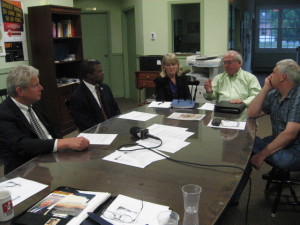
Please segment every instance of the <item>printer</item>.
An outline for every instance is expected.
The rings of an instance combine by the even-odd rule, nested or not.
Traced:
[[[203,96],[204,91],[205,93],[204,84],[208,79],[209,78],[213,79],[214,76],[224,71],[222,63],[222,56],[211,56],[195,55],[191,55],[193,56],[188,56],[186,59],[186,63],[190,68],[190,72],[185,75],[187,76],[191,76],[190,80],[193,81],[199,81],[199,85],[196,87],[192,87],[194,86],[190,85],[190,90],[193,96],[195,91],[197,87],[197,90],[195,94],[195,100],[197,103],[201,103],[210,102],[206,100],[205,100]]]

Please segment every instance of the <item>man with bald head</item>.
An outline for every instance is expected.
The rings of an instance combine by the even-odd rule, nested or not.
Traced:
[[[234,51],[228,51],[223,57],[224,72],[215,76],[212,81],[210,78],[204,85],[205,90],[204,97],[207,100],[217,100],[217,102],[222,101],[229,101],[232,103],[244,103],[247,105],[249,105],[253,98],[258,94],[261,89],[261,87],[256,77],[252,74],[242,69],[242,56],[238,52]]]

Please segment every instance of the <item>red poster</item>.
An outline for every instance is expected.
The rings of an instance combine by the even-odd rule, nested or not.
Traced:
[[[11,35],[14,35],[14,32],[22,32],[24,28],[23,27],[24,22],[23,15],[23,11],[22,6],[20,1],[1,0],[1,8],[3,20],[3,27],[5,32],[11,32]]]

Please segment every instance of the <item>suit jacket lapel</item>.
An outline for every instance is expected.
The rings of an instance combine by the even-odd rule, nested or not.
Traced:
[[[11,98],[6,99],[8,100],[7,102],[9,107],[13,112],[26,127],[34,133],[35,133],[32,127],[27,119],[22,112],[18,107],[13,101]]]
[[[91,92],[88,88],[83,82],[82,85],[83,92],[86,96],[87,101],[90,102],[91,105],[94,109],[96,111],[99,113],[102,113],[98,104],[95,98]]]

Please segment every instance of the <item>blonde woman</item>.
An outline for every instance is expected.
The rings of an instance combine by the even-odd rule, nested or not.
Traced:
[[[155,89],[156,91],[156,101],[171,101],[174,99],[191,99],[190,91],[188,85],[187,77],[181,74],[179,70],[179,61],[175,54],[171,53],[167,53],[163,58],[162,63],[162,70],[160,74],[154,81],[156,85]]]

